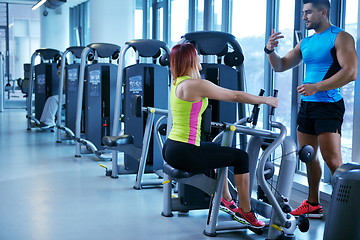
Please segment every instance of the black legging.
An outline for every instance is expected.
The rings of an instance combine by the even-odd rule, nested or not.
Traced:
[[[248,154],[243,150],[230,147],[224,147],[217,143],[209,142],[201,142],[200,146],[196,146],[192,144],[184,143],[167,139],[164,144],[163,151],[163,156],[166,162],[173,167],[182,170],[192,172],[198,172],[199,171],[213,169],[230,166],[234,166],[234,173],[238,174],[249,173],[249,163]]]

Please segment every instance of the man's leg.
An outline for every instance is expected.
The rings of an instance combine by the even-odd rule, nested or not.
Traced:
[[[44,106],[42,114],[40,120],[43,123],[50,126],[54,126],[55,124],[55,116],[58,109],[58,95],[55,95],[48,98]]]
[[[314,158],[310,162],[306,163],[308,183],[309,186],[308,199],[303,201],[300,206],[295,209],[291,211],[291,214],[298,216],[304,214],[311,218],[322,218],[323,216],[322,208],[319,202],[319,186],[322,173],[318,158],[317,159],[318,139],[316,135],[305,134],[298,131],[298,138],[300,146],[303,146],[307,144],[311,145],[314,148],[315,152]]]
[[[338,167],[340,167],[343,163],[341,153],[341,137],[339,133],[335,133],[328,132],[324,133],[321,133],[318,137],[321,153],[323,158],[330,170],[333,175],[334,173]]]
[[[318,158],[317,159],[318,140],[316,135],[311,135],[298,132],[298,137],[299,145],[302,146],[309,144],[310,145],[314,148],[315,152],[314,157],[310,162],[306,163],[307,172],[308,186],[309,184],[308,201],[311,203],[318,203],[319,201],[319,185],[321,178],[322,172],[320,164]]]

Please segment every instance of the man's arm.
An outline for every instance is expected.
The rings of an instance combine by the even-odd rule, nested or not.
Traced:
[[[272,67],[275,72],[282,72],[292,68],[296,66],[301,63],[302,57],[300,49],[300,43],[298,43],[295,47],[295,48],[290,51],[283,57],[281,57],[275,52],[268,54],[268,59]],[[269,51],[275,50],[273,49],[278,46],[279,41],[278,40],[285,37],[279,32],[275,33],[274,29],[273,31],[272,29],[272,34],[269,38],[266,47]]]
[[[338,34],[335,44],[337,57],[340,66],[342,69],[335,74],[329,78],[319,82],[315,84],[305,84],[298,87],[298,93],[305,95],[312,95],[319,91],[325,91],[337,88],[339,88],[356,79],[358,70],[358,59],[357,54],[355,48],[355,43],[353,37],[345,31],[343,31]]]
[[[344,31],[338,34],[335,44],[336,51],[338,61],[342,69],[331,77],[319,83],[319,91],[324,91],[341,87],[345,85],[350,82],[355,80],[357,76],[358,66],[358,61],[357,54],[355,48],[355,43],[353,37],[349,34]]]
[[[268,54],[268,59],[272,67],[275,72],[282,72],[290,69],[300,64],[302,60],[302,56],[300,51],[299,44],[297,44],[294,49],[290,50],[284,57],[281,57],[275,52]]]

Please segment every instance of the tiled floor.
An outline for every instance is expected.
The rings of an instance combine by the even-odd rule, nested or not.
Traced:
[[[161,216],[162,204],[162,188],[154,188],[139,190],[133,190],[135,175],[122,175],[117,179],[112,179],[104,176],[104,169],[98,166],[99,162],[92,155],[75,158],[75,146],[70,143],[56,143],[56,136],[54,132],[44,132],[34,129],[30,131],[26,130],[25,109],[0,111],[0,240],[100,240],[107,239],[132,240],[152,239],[156,240],[237,239],[265,239],[266,235],[256,235],[248,230],[238,230],[218,233],[216,238],[211,238],[202,234],[208,212],[204,210],[192,211],[186,214],[175,213],[173,218],[166,218]],[[302,233],[296,230],[296,238],[302,240],[311,240],[322,239],[324,224],[324,220],[311,220],[311,225],[308,233]],[[110,167],[112,162],[100,162]],[[226,219],[226,214],[219,216]]]

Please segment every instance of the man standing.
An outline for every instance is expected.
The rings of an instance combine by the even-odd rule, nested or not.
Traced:
[[[315,33],[311,36],[305,38],[301,41],[283,57],[278,56],[274,51],[283,35],[279,32],[272,32],[264,49],[268,55],[268,59],[275,72],[282,72],[297,66],[303,61],[306,66],[306,74],[303,84],[297,87],[298,92],[301,96],[301,103],[297,120],[297,134],[300,147],[309,144],[315,149],[315,156],[313,160],[306,164],[309,188],[308,199],[303,201],[300,206],[291,212],[294,216],[305,214],[311,218],[321,218],[323,214],[322,207],[319,202],[319,185],[322,173],[319,162],[316,156],[319,147],[323,158],[332,173],[342,164],[341,149],[341,127],[345,110],[343,99],[339,88],[356,79],[357,75],[358,60],[353,37],[343,30],[331,24],[329,20],[330,4],[328,0],[303,0],[303,18],[307,30],[314,29]]]

